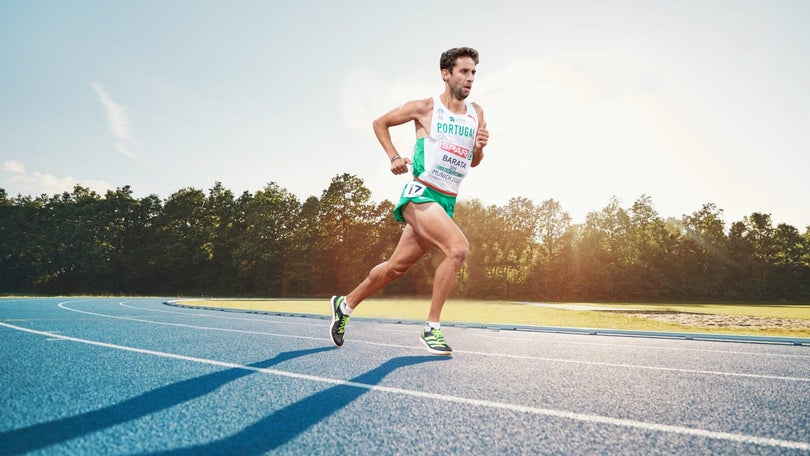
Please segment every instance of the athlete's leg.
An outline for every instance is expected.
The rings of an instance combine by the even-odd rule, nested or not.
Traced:
[[[392,281],[400,277],[431,247],[431,243],[420,237],[410,225],[406,226],[394,251],[388,260],[374,267],[366,278],[350,293],[345,297],[349,307],[354,308],[369,296],[375,293]],[[405,207],[416,205],[410,203]]]
[[[433,291],[428,321],[439,322],[442,309],[447,298],[454,287],[459,271],[463,265],[469,250],[469,245],[468,241],[460,229],[451,219],[440,205],[436,203],[425,203],[421,204],[409,204],[403,208],[403,216],[408,224],[419,238],[441,249],[446,257],[440,264],[435,273]]]

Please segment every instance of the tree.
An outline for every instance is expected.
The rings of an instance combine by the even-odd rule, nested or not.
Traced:
[[[629,232],[630,217],[624,209],[620,207],[618,199],[614,196],[601,211],[587,214],[579,248],[577,252],[582,274],[585,294],[599,300],[622,299],[625,295],[625,283],[626,266],[629,256],[627,251]]]
[[[774,260],[772,266],[773,271],[770,275],[770,291],[773,296],[782,299],[798,299],[803,296],[810,294],[810,267],[803,261],[808,251],[808,243],[795,227],[785,224],[779,224],[773,234],[773,240]]]
[[[379,253],[372,250],[374,244],[370,238],[370,228],[376,221],[374,214],[374,205],[369,202],[371,193],[360,178],[349,174],[334,176],[329,186],[322,194],[320,200],[319,229],[314,256],[316,260],[315,274],[319,279],[313,291],[321,295],[327,295],[335,290],[350,290],[361,280],[379,257]]]
[[[458,280],[454,291],[462,296],[469,297],[483,297],[495,295],[497,284],[491,284],[491,266],[497,256],[497,239],[500,235],[500,221],[493,215],[494,209],[484,207],[479,200],[457,201],[454,217],[454,221],[465,234],[470,245],[470,249],[465,263],[459,273]]]
[[[288,283],[285,279],[285,267],[291,262],[290,255],[293,250],[295,235],[298,229],[298,217],[302,206],[295,196],[275,183],[270,183],[245,204],[244,236],[236,253],[243,290],[248,293],[269,296],[283,296],[287,294]]]
[[[571,261],[571,243],[574,238],[570,235],[571,219],[568,213],[563,210],[561,204],[553,199],[545,200],[537,209],[535,231],[531,236],[531,240],[539,244],[538,252],[533,260],[527,264],[531,266],[530,278],[524,292],[528,297],[532,296],[544,299],[562,299],[576,287],[575,276]]]
[[[728,253],[728,243],[722,218],[722,210],[712,203],[702,205],[701,209],[683,217],[678,225],[679,231],[679,241],[672,254],[664,258],[665,262],[669,258],[673,266],[668,275],[675,280],[669,284],[676,299],[722,299],[726,292],[724,284],[731,262]]]
[[[317,197],[311,196],[302,204],[298,217],[298,222],[292,236],[290,248],[290,259],[285,274],[286,288],[291,295],[303,296],[311,294],[318,280],[316,276],[315,246],[319,235],[320,225],[320,201]]]
[[[209,190],[205,205],[205,222],[207,226],[211,253],[205,273],[207,285],[221,293],[231,294],[240,292],[240,283],[235,279],[238,275],[238,265],[235,255],[246,229],[246,208],[242,205],[246,202],[242,200],[237,201],[231,191],[224,188],[220,182],[216,182],[214,186]]]
[[[191,188],[184,188],[170,195],[165,204],[162,212],[157,221],[159,228],[157,241],[164,249],[164,258],[159,264],[163,279],[162,289],[167,293],[178,295],[191,294],[207,294],[211,291],[207,282],[210,261],[213,257],[213,246],[210,240],[210,226],[207,222],[206,211],[206,197],[202,190]]]

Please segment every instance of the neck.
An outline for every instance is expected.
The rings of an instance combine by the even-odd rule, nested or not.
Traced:
[[[465,100],[456,98],[450,93],[446,92],[439,97],[443,105],[452,112],[459,114],[465,113],[466,111]]]

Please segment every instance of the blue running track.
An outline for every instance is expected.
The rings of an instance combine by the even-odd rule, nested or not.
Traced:
[[[428,355],[418,342],[419,326],[357,320],[348,324],[346,345],[337,350],[328,339],[328,320],[169,307],[163,299],[55,298],[0,299],[0,381],[0,455],[35,454],[60,455],[204,454],[533,454],[810,454],[810,346],[597,336],[448,327],[443,330],[455,353],[451,358]]]

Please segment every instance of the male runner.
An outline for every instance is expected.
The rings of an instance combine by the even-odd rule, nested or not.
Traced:
[[[435,273],[431,304],[426,323],[420,339],[431,354],[451,355],[452,351],[440,331],[440,315],[445,302],[455,284],[457,274],[464,262],[469,249],[468,241],[460,229],[451,219],[460,183],[471,168],[477,166],[481,161],[488,137],[482,108],[476,104],[465,101],[470,93],[479,60],[477,51],[467,47],[451,49],[443,53],[440,59],[441,76],[445,84],[444,93],[431,98],[411,101],[385,114],[373,122],[373,129],[389,160],[392,174],[400,175],[408,172],[408,165],[412,165],[414,179],[405,185],[399,203],[394,210],[395,219],[407,223],[393,253],[388,260],[374,267],[365,280],[346,296],[331,297],[332,324],[330,333],[333,343],[339,347],[343,345],[346,325],[352,312],[363,300],[403,274],[432,247],[438,247],[446,254]],[[389,129],[413,121],[415,126],[416,142],[412,159],[400,156],[392,142]]]

